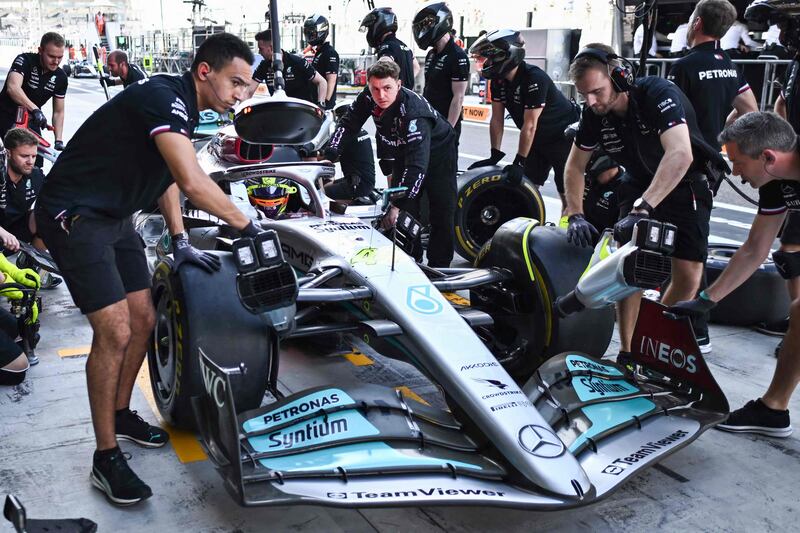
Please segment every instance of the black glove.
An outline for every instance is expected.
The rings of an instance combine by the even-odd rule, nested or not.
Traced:
[[[331,161],[333,164],[339,160],[340,154],[338,150],[328,145],[323,151],[324,159]]]
[[[323,109],[328,110],[333,110],[335,106],[335,102],[333,98],[326,100]]]
[[[37,108],[31,111],[31,125],[36,127],[41,130],[47,129],[48,122],[44,114],[41,110]]]
[[[692,300],[678,302],[666,310],[669,312],[681,316],[687,316],[693,319],[698,318],[703,316],[716,306],[716,303],[708,298],[703,290],[700,294],[700,296]]]
[[[182,264],[192,264],[197,266],[210,273],[220,270],[221,264],[220,259],[215,255],[201,251],[191,246],[187,238],[182,236],[177,238],[173,238],[173,253],[174,261],[173,270],[178,271]]]
[[[515,186],[519,185],[524,175],[524,168],[526,157],[517,154],[513,163],[504,167],[503,174],[510,185]]]
[[[625,244],[631,240],[633,230],[636,224],[641,220],[647,219],[649,215],[642,213],[630,213],[624,218],[620,220],[614,225],[613,232],[615,241],[621,244]]]
[[[64,144],[62,140],[56,140],[53,146],[55,151],[63,151],[64,149]]]
[[[240,235],[243,237],[255,238],[258,234],[262,232],[262,230],[256,226],[252,220],[251,220],[246,227],[240,230]]]
[[[112,85],[111,81],[110,76],[106,75],[104,75],[99,78],[100,85],[104,87],[107,87]]]
[[[491,156],[487,159],[481,160],[474,163],[468,167],[469,170],[480,167],[496,165],[505,155],[505,153],[499,150],[492,148],[491,151]]]
[[[599,236],[598,230],[589,222],[585,219],[583,214],[572,214],[568,219],[567,238],[568,242],[574,245],[584,247],[592,247],[594,242]]]

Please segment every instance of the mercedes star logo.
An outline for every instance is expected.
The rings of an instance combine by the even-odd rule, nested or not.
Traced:
[[[521,447],[529,453],[535,456],[545,458],[554,458],[559,456],[564,452],[565,448],[561,440],[550,430],[544,427],[536,425],[527,425],[520,429],[518,436],[518,441]]]

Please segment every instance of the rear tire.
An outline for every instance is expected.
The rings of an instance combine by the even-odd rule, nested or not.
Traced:
[[[761,322],[770,323],[785,319],[789,314],[790,301],[785,280],[781,276],[769,257],[748,279],[717,304],[710,312],[710,321],[714,323],[737,326],[751,326]],[[709,248],[709,254],[706,264],[707,281],[710,286],[728,265],[730,258],[740,248],[734,245],[712,244]]]
[[[455,218],[455,249],[458,254],[469,260],[474,260],[481,248],[505,222],[518,217],[533,218],[543,224],[545,219],[545,208],[541,195],[532,183],[525,177],[519,185],[511,185],[502,177],[502,169],[496,166],[478,168],[464,172],[457,179],[457,198]]]
[[[200,348],[219,365],[230,368],[245,364],[247,372],[238,378],[234,396],[237,412],[259,407],[268,384],[270,362],[274,356],[270,334],[258,316],[250,313],[240,303],[235,284],[236,270],[231,253],[217,253],[222,262],[221,270],[212,275],[188,264],[175,273],[171,261],[160,262],[155,271],[152,292],[156,313],[156,325],[148,356],[151,386],[157,406],[163,418],[172,425],[191,429],[196,426],[190,398],[206,393],[197,355]]]

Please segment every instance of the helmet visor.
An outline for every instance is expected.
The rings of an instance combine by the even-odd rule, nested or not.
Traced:
[[[438,20],[435,14],[428,14],[420,20],[414,22],[412,26],[414,34],[417,36],[421,36],[431,31],[436,25]]]

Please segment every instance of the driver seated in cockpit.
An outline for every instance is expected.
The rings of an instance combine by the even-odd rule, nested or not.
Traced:
[[[310,210],[301,197],[297,184],[287,178],[267,177],[249,179],[245,182],[248,199],[251,205],[256,209],[259,219],[280,220],[290,218],[296,218],[308,215]]]

